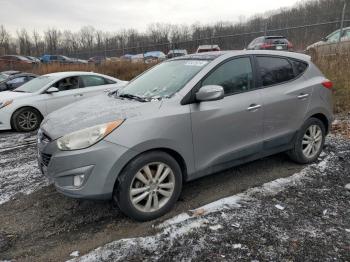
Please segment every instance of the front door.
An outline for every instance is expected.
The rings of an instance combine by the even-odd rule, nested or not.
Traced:
[[[261,95],[261,91],[255,88],[251,59],[250,57],[241,57],[230,60],[219,66],[213,71],[202,81],[201,86],[210,85],[218,85],[223,87],[225,92],[225,98],[221,100],[204,102],[191,104],[191,113],[193,136],[194,152],[197,171],[212,170],[228,167],[232,164],[232,161],[246,158],[260,152],[262,148],[262,125],[263,107]],[[207,169],[211,167],[215,169]]]

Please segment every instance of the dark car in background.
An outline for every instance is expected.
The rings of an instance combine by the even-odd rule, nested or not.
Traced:
[[[174,49],[170,50],[167,54],[167,58],[170,59],[176,57],[184,56],[188,54],[187,50],[185,49]]]
[[[24,65],[29,65],[33,64],[33,61],[23,56],[17,55],[3,55],[5,56],[0,56],[0,68],[6,69],[4,68],[11,69],[15,66]]]
[[[34,63],[37,64],[41,63],[40,59],[36,57],[30,56],[25,56],[26,58],[30,60]]]
[[[37,75],[29,73],[25,73],[17,71],[6,71],[0,73],[0,92],[5,91],[10,91],[15,89],[28,82],[37,77]]]
[[[248,45],[247,50],[274,50],[289,51],[293,51],[293,46],[291,42],[286,38],[283,36],[263,36],[255,39]]]

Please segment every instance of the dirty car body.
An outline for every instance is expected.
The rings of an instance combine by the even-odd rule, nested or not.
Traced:
[[[38,160],[41,171],[52,180],[57,190],[70,197],[94,199],[111,199],[115,191],[121,190],[117,184],[125,181],[119,177],[130,168],[130,163],[144,154],[156,151],[172,157],[181,169],[182,181],[189,181],[222,170],[269,155],[292,149],[298,131],[309,117],[317,117],[323,121],[327,131],[332,119],[331,91],[321,85],[326,79],[306,55],[287,52],[265,51],[231,51],[195,54],[172,59],[156,66],[129,83],[120,93],[104,94],[61,109],[47,116],[42,123],[38,136]],[[91,127],[101,128],[115,122],[114,129],[106,135],[92,143],[84,142],[83,134],[89,134]],[[265,63],[285,63],[286,68],[290,65],[289,75],[283,71],[276,71],[275,78],[282,78],[275,84],[269,75],[264,75]],[[157,74],[157,70],[163,70],[164,80],[161,74],[152,88],[152,76]],[[176,84],[176,88],[170,93],[166,93],[170,84],[169,74]],[[217,79],[225,78],[232,68],[232,76],[222,81]],[[184,70],[187,74],[185,78],[177,78]],[[139,86],[137,91],[132,93],[135,84]],[[147,219],[161,215],[157,213]],[[74,147],[78,142],[83,145]],[[134,95],[124,93],[128,91]],[[135,218],[142,220],[147,218]]]

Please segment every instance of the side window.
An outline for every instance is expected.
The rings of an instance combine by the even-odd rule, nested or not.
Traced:
[[[293,65],[295,72],[295,77],[297,77],[305,72],[308,66],[308,64],[304,62],[296,60],[291,60],[291,62]]]
[[[350,40],[350,30],[346,30],[344,33],[343,37],[344,41],[346,41]]]
[[[12,79],[7,82],[7,84],[11,85],[22,84],[25,82],[26,82],[26,78],[24,75],[23,77],[19,77]]]
[[[229,95],[242,92],[248,91],[253,89],[253,76],[251,63],[250,58],[246,57],[244,58],[239,58],[231,60],[227,62],[220,66],[213,72],[202,82],[202,86],[209,85],[218,85],[224,87],[225,95]]]
[[[332,43],[337,42],[339,40],[340,32],[341,31],[338,31],[334,33],[327,38],[327,42]]]
[[[76,89],[79,87],[79,78],[77,77],[67,77],[55,83],[53,86],[59,89],[59,91],[65,91],[69,90]]]
[[[109,79],[105,79],[107,85],[108,84],[116,84],[117,82]]]
[[[104,77],[89,75],[83,75],[85,76],[81,76],[81,78],[83,85],[81,86],[85,87],[98,86],[107,84],[106,79],[102,78]]]
[[[265,57],[257,57],[257,62],[259,67],[259,71],[263,87],[264,86],[268,86],[277,84],[289,81],[295,77],[294,74],[293,68],[291,64],[287,59],[275,57],[267,57],[263,56]]]

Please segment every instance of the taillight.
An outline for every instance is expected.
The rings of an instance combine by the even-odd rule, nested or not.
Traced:
[[[274,45],[271,44],[265,43],[263,44],[262,44],[261,48],[264,49],[270,48]]]
[[[292,49],[293,47],[292,43],[288,42],[288,49]]]
[[[329,80],[326,80],[322,82],[322,84],[325,88],[330,89],[334,88],[333,87],[333,82]]]

